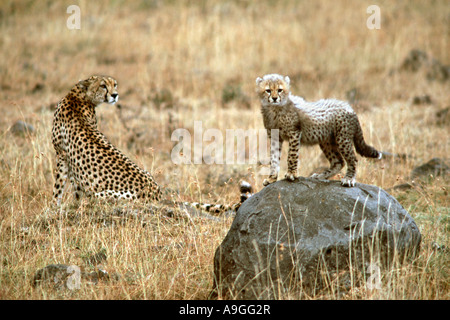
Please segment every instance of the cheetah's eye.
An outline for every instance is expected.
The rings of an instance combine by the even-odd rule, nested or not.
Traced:
[[[283,89],[278,89],[278,93],[284,92],[283,91]]]
[[[104,84],[103,83],[100,87],[106,90],[107,88],[108,87]]]
[[[271,89],[266,89],[265,92],[270,94],[271,93]]]

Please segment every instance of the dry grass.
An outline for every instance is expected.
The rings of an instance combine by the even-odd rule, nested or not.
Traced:
[[[199,217],[168,217],[159,209],[153,215],[140,208],[139,214],[114,214],[117,209],[105,204],[84,202],[78,207],[68,206],[61,215],[50,216],[54,155],[50,137],[53,108],[75,82],[92,74],[110,74],[118,79],[121,109],[102,105],[98,110],[99,126],[112,142],[143,167],[152,172],[160,184],[179,191],[182,198],[230,203],[238,199],[236,182],[243,177],[260,189],[262,180],[254,165],[209,165],[175,166],[170,159],[172,131],[177,128],[193,129],[194,120],[203,120],[203,128],[234,129],[263,128],[258,104],[254,96],[254,79],[266,73],[277,72],[291,76],[294,93],[311,100],[327,97],[346,99],[346,92],[356,87],[363,100],[356,106],[367,142],[382,150],[410,155],[406,161],[395,160],[378,163],[360,158],[358,180],[387,189],[407,180],[412,168],[434,157],[447,158],[449,153],[448,122],[436,125],[436,112],[450,105],[448,83],[428,80],[424,72],[402,72],[398,70],[403,59],[414,47],[423,50],[445,64],[449,63],[449,9],[447,1],[380,2],[382,21],[380,30],[368,30],[366,24],[368,3],[359,1],[315,2],[279,1],[195,1],[169,1],[156,1],[126,3],[122,1],[81,1],[81,30],[68,30],[66,8],[73,2],[3,1],[0,7],[0,108],[2,116],[0,120],[0,299],[205,299],[211,288],[214,251],[227,232],[231,219],[216,221]],[[423,250],[415,263],[383,275],[382,290],[375,292],[356,287],[344,297],[337,296],[332,288],[319,297],[358,299],[450,299],[448,262],[449,238],[448,180],[438,177],[419,189],[392,192],[415,219],[423,235]],[[81,265],[87,272],[94,269],[82,259],[103,249],[109,257],[103,267],[111,274],[121,274],[120,280],[81,285],[79,290],[54,290],[44,286],[33,289],[31,281],[36,270],[52,263]],[[325,164],[317,148],[301,148],[300,175],[307,175],[317,167]],[[18,120],[23,120],[35,127],[33,134],[15,135],[9,129]],[[412,105],[412,97],[426,94],[432,96],[433,104]]]

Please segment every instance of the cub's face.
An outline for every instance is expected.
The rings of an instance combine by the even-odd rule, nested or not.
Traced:
[[[107,76],[92,76],[87,79],[80,82],[86,91],[86,96],[87,100],[90,100],[93,104],[98,105],[102,103],[115,104],[118,100],[119,97],[117,89],[117,82],[114,78]]]
[[[289,86],[290,80],[288,76],[284,77],[280,75],[276,74],[269,74],[260,78],[259,76],[256,80],[257,93],[261,101],[262,105],[268,106],[271,105],[281,106],[285,105],[288,100],[290,91]]]

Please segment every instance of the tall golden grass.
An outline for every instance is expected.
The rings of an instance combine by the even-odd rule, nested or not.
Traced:
[[[51,199],[55,153],[51,144],[51,128],[54,106],[78,80],[94,74],[108,74],[118,79],[121,109],[105,105],[98,108],[99,126],[109,139],[142,167],[152,172],[161,185],[179,191],[181,199],[232,203],[238,199],[237,182],[245,178],[259,191],[262,180],[256,165],[174,165],[169,155],[172,149],[171,132],[177,128],[193,129],[195,120],[202,120],[204,129],[263,129],[258,103],[254,95],[254,79],[266,73],[279,73],[291,76],[293,93],[311,100],[328,97],[346,99],[348,91],[356,88],[362,97],[356,106],[367,142],[382,150],[411,156],[404,160],[385,160],[380,163],[360,158],[357,181],[386,188],[409,181],[410,170],[434,157],[447,158],[449,153],[448,124],[436,125],[436,112],[450,105],[448,82],[430,81],[422,71],[414,73],[399,70],[402,61],[411,49],[419,48],[443,63],[449,64],[448,2],[444,0],[430,3],[422,1],[380,2],[381,30],[371,30],[366,27],[368,2],[360,1],[189,1],[138,1],[131,3],[111,0],[78,2],[4,1],[0,4],[0,111],[0,171],[0,298],[5,299],[205,299],[211,289],[214,251],[226,234],[232,219],[212,220],[204,217],[169,215],[157,208],[154,215],[146,208],[115,208],[110,205],[86,200],[73,208],[70,195],[62,212],[52,215]],[[356,287],[342,297],[331,287],[316,298],[371,299],[449,299],[448,247],[449,239],[448,179],[437,177],[412,191],[391,191],[415,219],[423,235],[423,248],[415,263],[383,274],[381,290],[372,291]],[[83,284],[79,290],[57,290],[44,286],[32,287],[34,272],[48,264],[59,263],[78,265],[88,272],[95,268],[86,264],[84,258],[103,249],[109,257],[102,267],[110,273],[122,275],[117,281],[100,281],[98,285]],[[317,148],[301,148],[300,175],[309,175],[315,168],[326,164]],[[68,5],[79,5],[81,12],[81,30],[69,30],[66,25]],[[34,125],[35,132],[15,136],[10,129],[18,119]],[[433,104],[412,105],[413,96],[431,95]],[[287,294],[287,299],[300,296]],[[286,163],[282,160],[282,176]]]

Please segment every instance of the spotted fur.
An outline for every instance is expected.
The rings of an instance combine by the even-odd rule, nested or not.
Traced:
[[[159,186],[150,173],[140,168],[124,154],[109,142],[105,135],[97,129],[96,107],[102,103],[115,104],[118,99],[117,82],[114,78],[107,76],[92,76],[85,80],[79,81],[59,103],[53,118],[52,141],[56,154],[56,164],[55,181],[53,195],[55,202],[60,205],[68,180],[72,185],[76,200],[85,195],[103,198],[158,201],[162,200],[162,193]],[[221,205],[200,206],[207,211],[217,212],[234,208]]]
[[[365,143],[361,127],[356,114],[347,102],[331,99],[325,99],[314,102],[307,102],[303,98],[291,95],[290,90],[290,79],[277,74],[270,74],[256,80],[257,92],[261,102],[264,125],[270,138],[273,129],[278,130],[279,140],[271,139],[271,166],[269,178],[262,183],[266,185],[276,181],[278,176],[281,148],[283,141],[289,142],[287,179],[293,181],[297,176],[297,169],[300,144],[309,145],[319,145],[330,163],[330,168],[320,174],[313,174],[312,178],[323,179],[328,179],[338,173],[342,168],[345,160],[347,167],[347,171],[342,181],[342,185],[351,187],[355,185],[356,169],[357,160],[353,148],[362,156],[381,159],[382,153]]]

